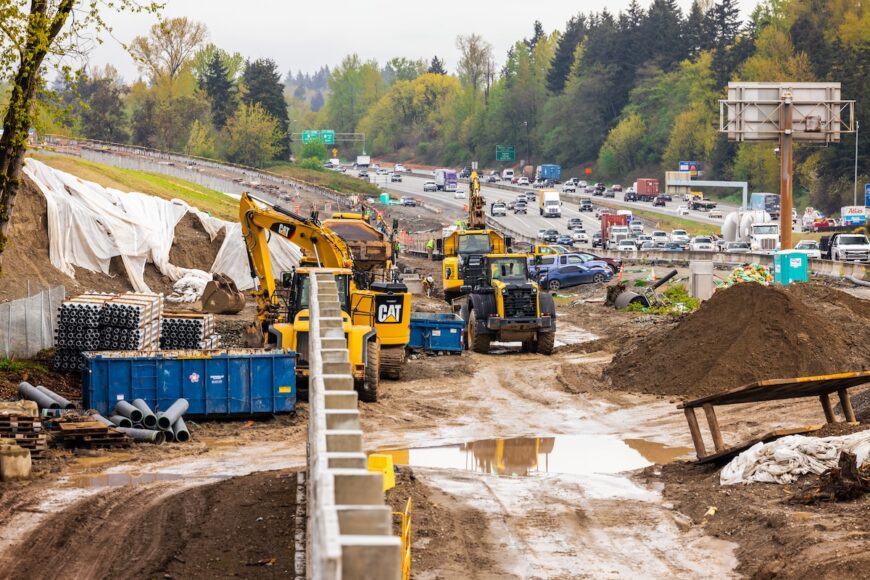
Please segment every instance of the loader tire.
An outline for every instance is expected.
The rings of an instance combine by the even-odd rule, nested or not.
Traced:
[[[370,403],[377,401],[380,372],[380,343],[376,340],[370,340],[367,344],[367,362],[365,370],[365,378],[359,389],[359,397],[362,402]]]
[[[555,336],[555,332],[551,332],[547,333],[539,333],[536,343],[536,350],[538,354],[547,355],[552,355],[554,348]]]
[[[475,310],[471,310],[468,319],[467,335],[468,335],[469,348],[475,352],[480,353],[487,354],[489,351],[491,339],[489,335],[481,334],[476,330],[477,324],[477,316]]]

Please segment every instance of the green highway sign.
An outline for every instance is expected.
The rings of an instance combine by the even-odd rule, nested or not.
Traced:
[[[335,145],[335,130],[321,130],[321,136],[322,142],[326,145]]]
[[[496,145],[496,161],[515,161],[515,148],[513,145],[509,146],[500,146]]]
[[[312,130],[303,131],[302,136],[302,140],[303,144],[307,144],[313,141],[316,141],[321,139],[320,131]]]

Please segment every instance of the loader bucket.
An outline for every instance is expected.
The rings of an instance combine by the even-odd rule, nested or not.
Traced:
[[[202,310],[207,313],[222,314],[235,314],[239,312],[244,308],[246,300],[244,294],[238,290],[233,280],[222,274],[213,274],[213,280],[207,283],[202,298]]]

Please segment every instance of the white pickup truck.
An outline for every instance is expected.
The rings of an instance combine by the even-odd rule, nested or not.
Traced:
[[[823,237],[821,241],[821,247],[822,255],[836,261],[849,261],[866,262],[870,261],[870,241],[867,236],[862,234],[838,233],[829,238]]]

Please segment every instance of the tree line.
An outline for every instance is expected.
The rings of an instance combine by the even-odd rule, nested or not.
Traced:
[[[849,0],[764,0],[742,21],[736,0],[695,0],[686,14],[674,0],[652,0],[647,6],[635,0],[623,12],[578,13],[559,30],[548,31],[536,20],[527,37],[516,41],[501,59],[480,33],[456,38],[457,70],[448,71],[443,60],[396,57],[382,64],[350,54],[336,65],[309,73],[291,70],[282,78],[273,59],[249,60],[207,42],[206,26],[186,18],[166,19],[129,44],[143,77],[127,85],[112,68],[91,69],[72,81],[57,82],[42,99],[59,112],[43,122],[53,129],[91,138],[131,143],[260,166],[303,153],[302,145],[291,143],[290,133],[313,128],[366,133],[369,153],[398,160],[461,166],[473,160],[494,168],[496,145],[514,145],[519,163],[557,163],[574,173],[590,166],[596,179],[628,181],[677,169],[679,160],[699,160],[708,178],[748,180],[755,191],[778,191],[778,162],[773,144],[732,144],[718,130],[719,102],[729,81],[840,81],[844,98],[857,99],[857,119],[867,119],[868,65],[870,61],[870,17],[860,4]],[[851,136],[827,148],[799,147],[796,152],[796,190],[815,206],[830,210],[851,201],[854,140]],[[859,173],[868,175],[867,155],[860,159]],[[866,152],[868,131],[861,133],[859,147]],[[339,147],[346,158],[359,153]]]

